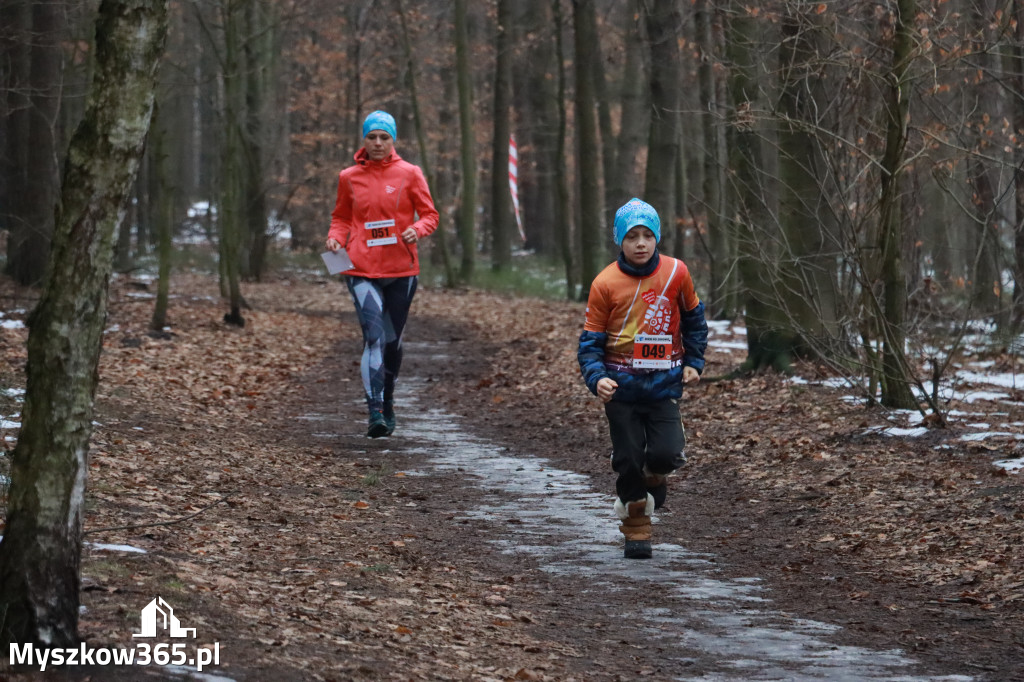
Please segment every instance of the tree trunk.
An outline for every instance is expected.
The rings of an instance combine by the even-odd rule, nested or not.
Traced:
[[[474,144],[472,85],[469,61],[469,42],[466,12],[466,0],[455,0],[455,26],[456,72],[459,106],[462,191],[458,229],[462,250],[460,277],[462,281],[467,282],[471,279],[475,268],[476,240],[476,196],[477,174]]]
[[[780,112],[784,118],[778,131],[779,220],[784,238],[780,275],[781,292],[794,329],[800,337],[795,353],[809,353],[829,347],[829,339],[838,337],[836,317],[837,295],[834,277],[836,249],[828,243],[831,219],[825,193],[826,168],[814,130],[824,123],[814,118],[824,97],[819,97],[821,76],[813,62],[821,52],[816,44],[818,28],[812,17],[795,11],[782,19],[782,39],[779,55],[782,80],[779,101]]]
[[[54,209],[59,190],[59,174],[58,161],[60,142],[59,118],[63,67],[62,42],[67,36],[66,9],[60,1],[31,3],[31,29],[25,37],[29,42],[26,57],[13,84],[16,89],[24,88],[24,97],[13,91],[12,135],[24,135],[24,147],[16,138],[11,140],[17,155],[10,198],[12,218],[10,224],[7,271],[19,284],[35,286],[42,283],[46,270],[54,224]]]
[[[621,206],[634,196],[642,194],[643,175],[639,157],[647,142],[650,117],[648,113],[648,90],[645,86],[647,79],[644,70],[644,46],[639,23],[636,18],[641,14],[639,0],[624,3],[628,21],[626,28],[625,61],[622,78],[621,101],[621,125],[617,140],[616,163],[612,177],[606,177],[609,210]]]
[[[886,144],[881,164],[881,181],[879,207],[880,245],[883,292],[883,301],[882,398],[883,406],[899,409],[914,409],[918,406],[910,387],[907,364],[904,352],[906,333],[904,326],[907,299],[906,282],[902,256],[903,238],[900,205],[900,179],[907,136],[910,85],[909,70],[913,49],[913,24],[916,11],[916,0],[898,0],[891,66],[886,106]]]
[[[583,286],[580,296],[582,301],[589,295],[590,285],[603,266],[604,245],[609,238],[604,228],[604,212],[601,208],[601,163],[597,130],[597,112],[592,71],[588,66],[594,57],[592,49],[597,37],[589,32],[595,23],[585,15],[594,11],[594,0],[573,0],[573,28],[575,32],[576,74],[576,143],[579,161],[579,219],[577,223],[580,237],[580,281]]]
[[[724,187],[720,170],[724,165],[719,155],[719,126],[716,113],[722,109],[714,66],[714,55],[718,52],[713,29],[713,4],[708,0],[701,0],[695,18],[696,32],[702,54],[702,59],[698,70],[700,98],[700,116],[703,145],[703,190],[709,252],[710,285],[708,311],[710,317],[720,319],[728,312],[725,306],[728,274],[733,270],[730,260],[730,242],[726,224],[723,200]]]
[[[511,81],[512,31],[511,0],[497,0],[497,23],[495,45],[496,55],[494,85],[492,159],[492,269],[496,271],[507,271],[512,267],[511,250],[514,214],[509,184],[509,147],[511,130],[510,111],[512,102]]]
[[[643,198],[659,212],[662,226],[662,250],[671,253],[678,232],[674,212],[674,173],[679,144],[678,125],[680,93],[680,80],[677,66],[681,59],[679,42],[682,19],[676,0],[650,0],[645,18],[650,54],[649,86],[652,117],[649,132],[648,152],[645,176],[645,190]]]
[[[33,643],[45,646],[69,646],[77,643],[82,517],[88,465],[87,456],[113,252],[114,233],[124,215],[150,121],[156,68],[162,50],[167,26],[167,3],[148,0],[103,0],[96,23],[96,67],[87,115],[72,139],[65,170],[61,202],[56,215],[51,272],[38,305],[30,317],[26,390],[22,427],[13,456],[6,532],[0,547],[0,609],[4,614],[0,639],[5,643]]]
[[[742,288],[743,306],[746,314],[748,356],[741,369],[747,371],[767,367],[782,372],[789,370],[793,335],[783,312],[773,294],[775,286],[774,275],[764,254],[763,241],[756,230],[769,222],[769,212],[764,200],[762,171],[764,166],[760,137],[751,111],[756,108],[757,98],[758,66],[763,61],[756,48],[757,27],[753,19],[743,13],[735,13],[729,23],[726,47],[732,70],[729,76],[732,132],[730,138],[729,161],[736,188],[737,210],[736,232],[738,244],[737,264]]]
[[[271,14],[273,10],[266,0],[248,0],[244,9],[246,34],[243,51],[245,59],[245,125],[243,138],[245,151],[245,165],[243,203],[246,229],[247,259],[243,264],[248,278],[259,282],[264,270],[269,240],[265,170],[268,125],[266,121],[268,103],[274,101],[271,90],[275,53],[274,49],[275,23]]]
[[[565,55],[563,36],[563,15],[561,9],[561,0],[552,0],[556,41],[557,109],[558,113],[557,146],[553,160],[552,171],[555,175],[557,186],[554,220],[564,267],[568,300],[573,300],[577,294],[576,290],[575,265],[573,245],[569,180],[567,172],[567,129]]]
[[[167,128],[159,110],[155,108],[152,128],[150,133],[149,156],[152,162],[151,172],[155,177],[155,185],[161,188],[154,201],[153,221],[158,241],[158,275],[156,299],[150,325],[151,330],[161,332],[166,325],[171,267],[174,199],[175,187],[169,171],[169,157]]]
[[[241,314],[240,272],[239,267],[244,208],[242,204],[243,178],[245,167],[241,117],[244,111],[244,84],[241,61],[241,34],[243,22],[243,0],[226,0],[223,6],[224,44],[224,138],[222,158],[221,197],[218,215],[219,237],[219,256],[222,279],[222,293],[227,292],[229,311],[223,318],[226,323],[244,327],[245,321]]]
[[[1013,269],[1014,281],[1012,323],[1013,321],[1013,333],[1018,333],[1024,324],[1024,166],[1024,160],[1020,160],[1014,175],[1015,199],[1014,248],[1014,265]],[[1017,93],[1024,93],[1024,1],[1014,0],[1013,9],[1015,20],[1016,44],[1012,49],[1013,70]],[[1018,97],[1013,99],[1013,129],[1017,131],[1024,130],[1024,102]],[[1017,155],[1022,156],[1019,148]]]
[[[395,0],[398,12],[406,61],[407,77],[417,141],[420,154],[420,165],[423,170],[431,193],[436,192],[437,187],[428,149],[425,130],[419,103],[414,55],[403,0]],[[436,247],[440,252],[445,274],[446,287],[453,288],[456,284],[456,274],[450,259],[443,217],[434,233]]]

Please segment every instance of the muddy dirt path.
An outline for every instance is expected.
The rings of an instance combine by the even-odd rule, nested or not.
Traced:
[[[221,664],[199,676],[159,666],[10,675],[11,680],[179,680],[228,681],[491,680],[872,680],[1009,682],[1024,679],[1024,616],[1020,607],[1021,483],[992,473],[985,454],[931,447],[942,440],[898,442],[857,435],[884,417],[818,390],[798,390],[771,376],[699,387],[683,405],[692,453],[655,525],[656,557],[648,562],[625,562],[611,507],[613,484],[603,417],[578,380],[573,357],[581,307],[460,292],[422,292],[408,331],[398,430],[392,439],[367,440],[358,371],[359,327],[338,284],[284,279],[246,290],[255,307],[244,330],[225,330],[210,282],[185,282],[172,310],[174,333],[158,340],[146,336],[150,302],[123,294],[112,307],[92,450],[80,631],[90,645],[135,646],[141,608],[159,594],[198,635],[197,647],[220,643]],[[712,372],[728,369],[731,356],[712,354]],[[22,345],[0,345],[15,367]]]
[[[301,419],[323,425],[314,433],[342,457],[352,457],[411,482],[415,501],[393,508],[391,521],[407,528],[418,562],[472,569],[474,581],[490,587],[482,602],[496,610],[495,623],[516,622],[539,643],[524,648],[548,655],[548,661],[521,668],[513,655],[508,661],[522,679],[628,680],[639,676],[669,680],[868,680],[965,682],[980,678],[965,672],[963,663],[916,659],[883,636],[866,636],[831,622],[806,617],[825,608],[826,593],[776,594],[764,577],[727,563],[715,553],[695,550],[686,540],[686,501],[694,492],[685,481],[656,523],[656,557],[650,561],[625,561],[621,556],[621,537],[611,511],[610,476],[579,472],[572,459],[589,446],[540,448],[543,438],[509,439],[509,432],[489,427],[482,405],[459,416],[444,408],[433,390],[440,384],[470,386],[486,379],[480,341],[438,319],[419,322],[415,341],[409,341],[399,403],[400,425],[394,437],[373,442],[362,438],[362,401],[337,399],[330,387],[343,383],[334,370],[316,384],[324,390],[319,401],[327,410],[307,412]],[[533,414],[518,415],[523,430],[537,429],[539,404]],[[705,538],[728,531],[729,519],[718,519],[719,526],[703,528]],[[860,615],[840,612],[838,622],[857,621]]]

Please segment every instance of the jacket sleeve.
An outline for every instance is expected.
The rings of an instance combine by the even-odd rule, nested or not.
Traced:
[[[351,189],[343,174],[339,174],[339,179],[336,202],[332,215],[328,238],[333,238],[343,246],[347,246],[351,229],[352,219],[352,200]]]
[[[692,310],[682,312],[682,316],[680,328],[681,339],[685,353],[683,362],[684,366],[689,366],[695,368],[699,373],[703,371],[705,364],[704,356],[708,339],[708,328],[705,317],[705,307],[703,302],[699,302]]]
[[[603,332],[583,331],[580,337],[577,355],[582,375],[587,388],[597,396],[596,384],[599,380],[609,376],[604,364],[605,346],[608,334]]]
[[[437,228],[439,221],[439,214],[435,207],[427,182],[422,171],[418,166],[414,166],[414,177],[410,188],[411,196],[418,219],[412,226],[419,237],[424,237],[432,233]]]

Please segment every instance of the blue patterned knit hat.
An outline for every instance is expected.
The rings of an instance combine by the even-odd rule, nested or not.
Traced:
[[[362,131],[364,139],[372,130],[381,130],[387,132],[393,140],[397,139],[396,130],[396,123],[394,118],[386,112],[380,110],[370,113],[366,118],[362,127]]]
[[[616,245],[621,245],[624,237],[634,226],[645,226],[653,232],[658,244],[661,239],[660,221],[657,211],[649,204],[635,197],[616,211],[614,222],[614,240]]]

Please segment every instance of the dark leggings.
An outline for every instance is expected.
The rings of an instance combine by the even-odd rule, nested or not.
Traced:
[[[677,400],[667,399],[654,402],[625,402],[611,401],[605,404],[613,450],[612,467],[617,474],[616,493],[623,504],[645,498],[648,492],[645,483],[644,466],[653,474],[668,474],[685,464],[685,438]]]
[[[370,410],[380,410],[384,402],[393,400],[395,384],[402,361],[402,336],[411,304],[417,288],[418,276],[376,279],[347,276],[346,282],[353,299],[363,334],[364,346],[361,362],[361,373],[367,404]]]

